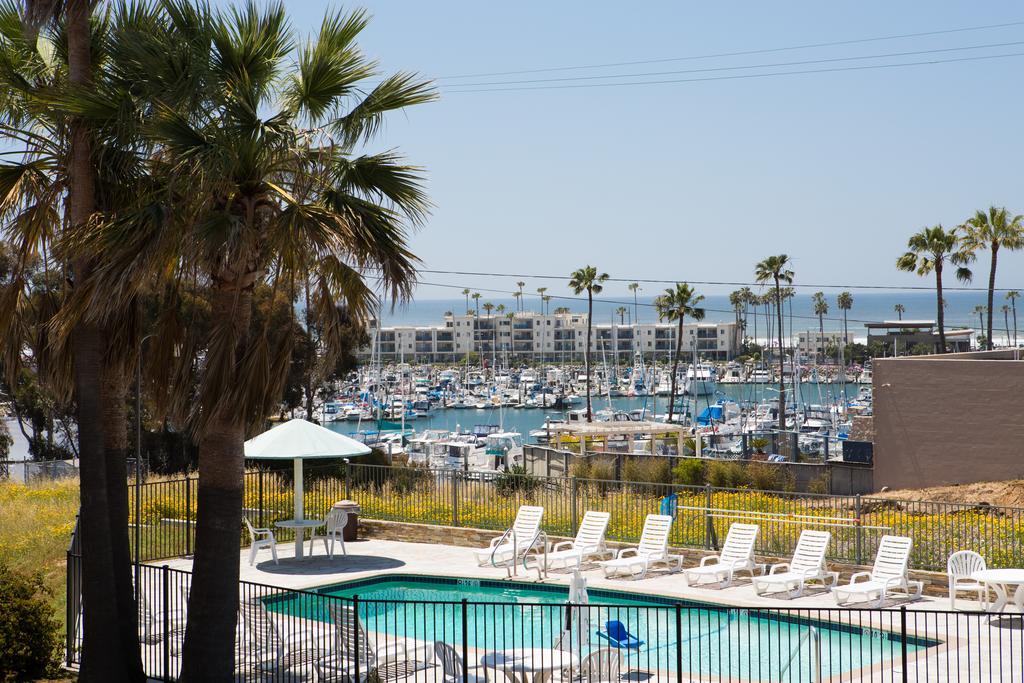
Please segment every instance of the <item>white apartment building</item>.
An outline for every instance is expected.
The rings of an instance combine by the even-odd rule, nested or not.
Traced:
[[[404,326],[380,328],[377,349],[383,362],[455,362],[472,351],[484,358],[497,358],[500,362],[516,359],[544,362],[569,362],[582,360],[586,343],[587,315],[578,313],[540,314],[533,312],[521,312],[513,316],[463,315],[446,316],[442,324],[422,327]],[[610,362],[629,363],[638,351],[649,361],[669,360],[675,352],[677,325],[666,323],[598,324],[592,328],[591,348],[596,358],[603,356]],[[741,343],[734,323],[684,323],[682,359],[690,359],[695,348],[699,358],[709,360],[726,360],[735,356]],[[361,349],[361,355],[369,356],[371,348]],[[379,331],[370,329],[371,341]]]
[[[823,333],[816,329],[798,332],[796,349],[798,357],[802,362],[825,357],[828,348],[841,346],[843,335],[841,331],[827,331]]]

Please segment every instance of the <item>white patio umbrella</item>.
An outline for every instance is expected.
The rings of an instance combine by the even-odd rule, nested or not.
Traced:
[[[294,521],[301,524],[304,520],[303,499],[303,461],[307,459],[352,457],[369,454],[372,450],[361,442],[303,419],[293,419],[276,426],[244,443],[244,454],[247,459],[292,460],[294,465]],[[296,530],[296,557],[301,558],[303,533],[300,525]]]

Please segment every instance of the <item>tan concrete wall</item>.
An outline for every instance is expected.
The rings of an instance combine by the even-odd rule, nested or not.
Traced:
[[[895,489],[1024,478],[1024,360],[1013,360],[1013,352],[996,351],[893,359],[875,359],[873,379],[875,445],[874,450],[874,485],[876,489],[886,486]]]

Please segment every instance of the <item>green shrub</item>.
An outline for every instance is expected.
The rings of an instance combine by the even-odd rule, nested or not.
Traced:
[[[693,458],[682,459],[672,472],[674,483],[689,486],[703,486],[706,482],[705,467],[705,463],[699,459]]]
[[[615,479],[615,462],[611,460],[606,459],[595,456],[589,456],[584,458],[575,458],[570,466],[570,471],[571,475],[580,479],[599,480],[610,481]]]
[[[750,450],[759,453],[763,453],[769,445],[769,439],[761,437],[763,438],[755,438],[750,440],[748,445]]]
[[[661,457],[630,457],[625,459],[622,469],[622,477],[624,481],[648,483],[671,483],[672,475],[668,459]]]
[[[808,492],[818,494],[828,494],[830,490],[830,479],[828,471],[811,480],[808,485]]]
[[[525,467],[516,465],[511,467],[507,472],[502,472],[495,481],[495,485],[497,493],[502,496],[508,496],[517,493],[521,493],[529,496],[537,489],[540,484],[540,480],[528,472]]]
[[[25,574],[14,571],[0,563],[0,681],[36,680],[54,674],[59,665],[60,625],[54,613],[49,592],[44,586],[41,574]]]
[[[707,467],[706,480],[712,486],[718,488],[737,488],[743,486],[746,482],[746,477],[743,466],[735,462],[711,461]]]
[[[781,490],[783,483],[782,473],[779,467],[765,463],[759,462],[752,462],[746,468],[746,482],[749,487],[756,490],[767,491],[772,491]]]

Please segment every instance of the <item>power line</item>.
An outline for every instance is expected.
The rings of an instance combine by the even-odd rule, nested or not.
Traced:
[[[437,80],[453,80],[457,79],[514,75],[628,66],[698,60],[705,59],[773,53],[884,41],[996,29],[1024,25],[1024,20],[1004,23],[921,32],[854,39],[750,50],[666,58],[628,61],[583,65],[539,68],[494,72],[487,72],[437,77]]]
[[[471,271],[420,269],[419,272],[428,274],[481,277],[569,281],[569,275],[555,275],[508,273],[494,273]],[[802,284],[794,283],[788,286],[796,288],[857,290],[911,290],[934,291],[934,286],[918,285],[862,285],[840,284]],[[707,281],[684,279],[690,284],[696,285],[740,287],[744,286],[757,287],[766,286],[767,283],[736,281]],[[607,281],[612,282],[671,285],[685,280],[679,279],[627,278],[609,277]],[[942,286],[945,291],[971,291],[988,292],[988,287]],[[995,288],[995,291],[1003,291],[1024,290],[1024,287],[1008,288]]]
[[[1022,45],[1024,41],[1006,42],[911,51],[885,53],[857,56],[840,57],[722,67],[710,67],[698,69],[663,71],[653,71],[637,73],[562,77],[552,78],[461,83],[450,86],[460,88],[540,83],[571,82],[618,78],[635,78],[657,76],[715,72],[821,64],[861,60],[956,52]]]
[[[1001,54],[910,62],[817,69],[771,72],[760,74],[745,74],[699,78],[619,82],[615,83],[597,83],[502,87],[458,89],[447,89],[444,91],[452,94],[541,90],[562,90],[592,88],[668,84],[736,80],[798,75],[860,71],[907,67],[990,60],[1024,56],[1024,52],[1014,52]]]

